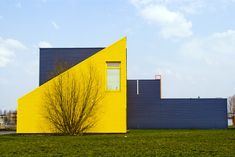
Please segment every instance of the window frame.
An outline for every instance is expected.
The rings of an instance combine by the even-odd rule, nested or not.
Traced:
[[[106,72],[106,78],[105,81],[106,79],[105,91],[110,92],[120,92],[121,90],[121,61],[106,61],[106,70],[105,68]],[[114,90],[108,89],[108,70],[111,69],[119,69],[119,89],[118,90]],[[118,66],[108,66],[109,63],[117,63],[120,65]]]

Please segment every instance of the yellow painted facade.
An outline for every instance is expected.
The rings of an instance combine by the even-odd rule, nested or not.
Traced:
[[[74,66],[60,75],[64,75],[70,72],[74,73],[78,73],[87,67],[91,63],[96,66],[104,82],[102,87],[99,87],[105,91],[105,96],[99,108],[96,116],[98,120],[96,126],[86,132],[103,133],[124,133],[127,131],[126,116],[126,80],[126,38],[123,38],[110,46],[98,52],[85,60]],[[58,79],[58,76],[57,76],[42,85],[31,92],[22,97],[18,99],[17,118],[17,133],[50,133],[54,131],[51,128],[50,124],[44,115],[43,106],[43,95],[46,89],[52,84],[55,79]],[[114,91],[107,91],[107,62],[120,62],[120,90]]]

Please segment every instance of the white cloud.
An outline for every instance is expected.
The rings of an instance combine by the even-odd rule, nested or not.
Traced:
[[[218,0],[214,1],[208,0],[130,0],[133,5],[137,7],[141,7],[151,5],[163,5],[167,7],[168,8],[185,13],[195,14],[199,13],[203,10],[209,11],[208,10],[214,11],[218,11],[218,9],[225,9],[235,3],[235,0]]]
[[[168,8],[174,9],[174,10],[183,12],[188,13],[196,13],[200,10],[199,9],[206,7],[206,1],[208,0],[131,0],[131,3],[137,7],[145,7],[151,5],[162,5],[167,7]]]
[[[191,36],[193,34],[192,29],[192,22],[186,19],[185,16],[179,7],[173,8],[175,7],[169,7],[168,4],[173,3],[179,3],[179,1],[173,0],[131,0],[132,4],[137,7],[139,11],[141,16],[146,20],[151,23],[157,24],[160,28],[160,32],[163,37],[166,38],[182,38]],[[181,7],[185,5],[180,5]]]
[[[178,12],[174,12],[169,10],[164,6],[160,5],[151,5],[147,7],[146,7],[141,11],[141,15],[147,20],[154,23],[158,24],[161,28],[161,33],[163,37],[167,38],[176,37],[181,37],[179,38],[191,36],[193,34],[191,28],[192,30],[192,23],[189,21],[185,19],[184,15]]]
[[[38,44],[38,47],[41,48],[51,48],[53,46],[48,42],[44,41],[40,41]]]
[[[185,13],[195,14],[200,13],[200,11],[204,8],[206,8],[207,4],[205,0],[182,0],[181,3],[179,3],[176,5],[179,10]],[[178,2],[180,2],[179,0]]]
[[[61,27],[54,21],[51,21],[51,25],[57,30]]]
[[[215,12],[222,11],[226,9],[227,7],[231,7],[235,2],[235,0],[218,0],[214,1],[208,0],[130,0],[131,4],[133,4],[137,9],[142,17],[149,22],[157,24],[159,26],[161,35],[166,38],[182,38],[191,36],[193,34],[192,27],[193,24],[187,15],[194,14],[199,14],[205,12],[203,11]]]
[[[4,67],[11,61],[12,61],[15,55],[15,52],[20,51],[26,49],[26,47],[20,42],[14,39],[4,39],[0,38],[0,67]]]
[[[132,4],[136,6],[137,7],[144,5],[147,5],[153,3],[154,0],[130,0]]]
[[[217,33],[215,33],[207,37],[201,38],[195,38],[182,45],[181,50],[181,52],[184,56],[201,61],[209,65],[222,66],[235,66],[234,60],[235,56],[235,44],[234,46],[235,40],[235,30],[226,30],[228,31]]]

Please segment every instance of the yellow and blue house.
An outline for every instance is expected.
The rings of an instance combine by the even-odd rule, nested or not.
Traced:
[[[161,79],[157,78],[152,80],[142,79],[127,80],[127,57],[126,36],[118,41],[107,47],[85,48],[40,48],[40,70],[39,87],[29,93],[18,99],[17,118],[17,133],[49,133],[53,132],[49,122],[44,116],[43,95],[48,87],[62,75],[69,73],[81,73],[88,65],[93,64],[97,68],[103,81],[100,87],[105,93],[104,99],[99,107],[97,115],[97,125],[86,132],[97,133],[126,133],[128,129],[152,129],[161,128],[174,129],[211,128],[227,128],[227,100],[220,98],[183,98],[179,99],[165,98],[161,98]],[[62,61],[67,63],[67,70],[52,78],[51,72],[55,71],[55,63]]]
[[[96,116],[98,120],[96,125],[86,132],[105,133],[125,133],[127,130],[126,112],[127,104],[126,96],[127,86],[126,51],[126,38],[122,38],[122,39],[105,48],[40,48],[40,86],[31,92],[18,99],[17,133],[48,133],[53,132],[51,128],[50,124],[44,116],[43,95],[45,91],[60,75],[64,75],[69,72],[78,73],[91,64],[96,66],[99,72],[101,78],[98,78],[103,81],[101,88],[105,91],[105,95],[104,99],[99,107],[98,112]],[[54,70],[54,64],[61,60],[65,61],[68,65],[67,70],[57,76],[50,78],[50,72]]]

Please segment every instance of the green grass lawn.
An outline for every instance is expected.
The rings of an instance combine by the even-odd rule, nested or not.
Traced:
[[[75,136],[56,136],[34,135],[0,135],[0,156],[77,156],[141,156],[139,157],[148,156],[185,156],[189,157],[194,156],[235,156],[235,129],[229,129],[225,130],[131,130],[126,134],[111,134]]]

